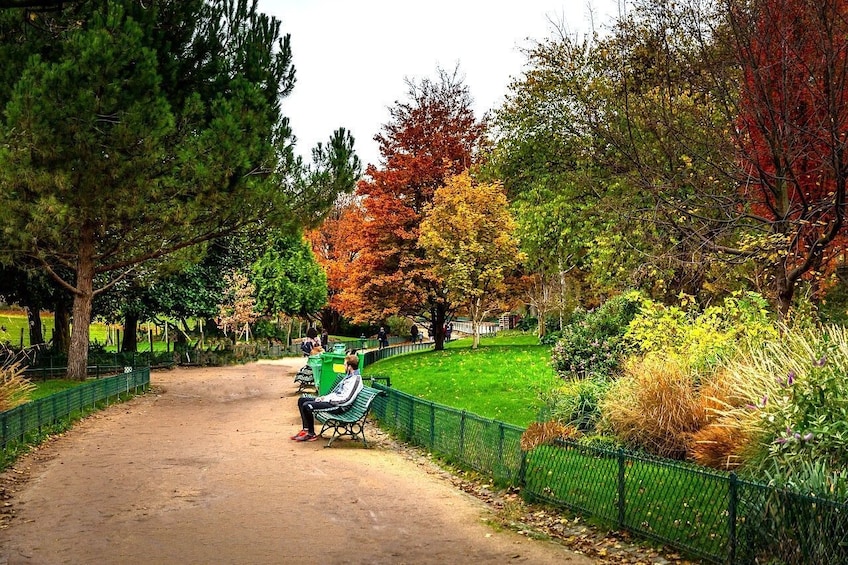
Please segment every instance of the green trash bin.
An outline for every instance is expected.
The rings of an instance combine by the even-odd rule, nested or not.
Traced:
[[[334,352],[325,352],[321,354],[322,365],[320,383],[316,380],[316,384],[318,387],[319,395],[324,395],[330,391],[338,376],[345,373],[345,360],[346,354],[342,351],[337,353],[334,347]],[[356,354],[359,358],[359,368],[362,369],[364,365],[364,353],[360,351]]]
[[[320,385],[322,374],[322,362],[321,355],[319,354],[317,355],[312,355],[308,357],[307,364],[312,370],[316,390],[320,390]]]

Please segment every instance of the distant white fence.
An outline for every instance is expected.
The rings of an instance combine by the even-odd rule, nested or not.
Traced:
[[[480,335],[495,335],[499,329],[499,323],[483,322],[479,324],[479,331]],[[459,321],[453,321],[453,331],[466,334],[472,334],[472,326],[471,322]]]

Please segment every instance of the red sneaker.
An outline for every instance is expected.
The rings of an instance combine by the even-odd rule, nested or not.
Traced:
[[[297,437],[296,441],[304,442],[309,441],[315,441],[320,437],[316,434],[310,434],[308,433],[298,438]]]
[[[298,441],[303,437],[307,435],[308,432],[305,430],[300,430],[298,433],[293,436],[290,437],[291,440]]]

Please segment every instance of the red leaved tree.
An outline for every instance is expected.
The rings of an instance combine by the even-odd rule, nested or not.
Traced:
[[[475,118],[468,89],[457,75],[439,70],[438,80],[408,81],[408,100],[390,107],[390,120],[377,136],[383,163],[380,167],[369,165],[357,193],[363,197],[366,219],[362,227],[362,247],[354,272],[346,281],[345,294],[348,298],[345,313],[356,320],[378,321],[389,315],[428,315],[438,350],[443,346],[443,328],[451,307],[444,284],[435,273],[418,245],[419,225],[436,189],[443,184],[446,177],[457,174],[470,167],[484,131],[484,124]]]
[[[742,72],[740,111],[736,133],[747,181],[741,188],[753,218],[765,228],[762,237],[754,243],[764,250],[781,312],[785,314],[790,307],[798,282],[805,277],[817,282],[834,266],[846,243],[844,229],[846,184],[848,180],[848,43],[848,0],[760,0],[753,2],[729,0],[730,28],[735,53]]]

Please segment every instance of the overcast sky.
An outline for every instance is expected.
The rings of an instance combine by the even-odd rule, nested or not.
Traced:
[[[309,162],[311,149],[318,141],[326,141],[336,128],[346,127],[356,139],[355,147],[364,164],[379,162],[379,152],[373,137],[389,119],[388,108],[406,97],[405,79],[435,78],[439,67],[451,71],[458,66],[473,99],[478,117],[484,112],[500,106],[511,78],[520,75],[525,59],[518,48],[551,35],[552,22],[564,21],[570,31],[581,34],[590,28],[590,12],[587,5],[591,3],[595,27],[601,30],[617,13],[617,0],[525,0],[509,2],[466,0],[259,0],[260,10],[281,19],[283,33],[290,33],[297,80],[293,93],[283,103],[284,113],[290,118],[299,153]]]

